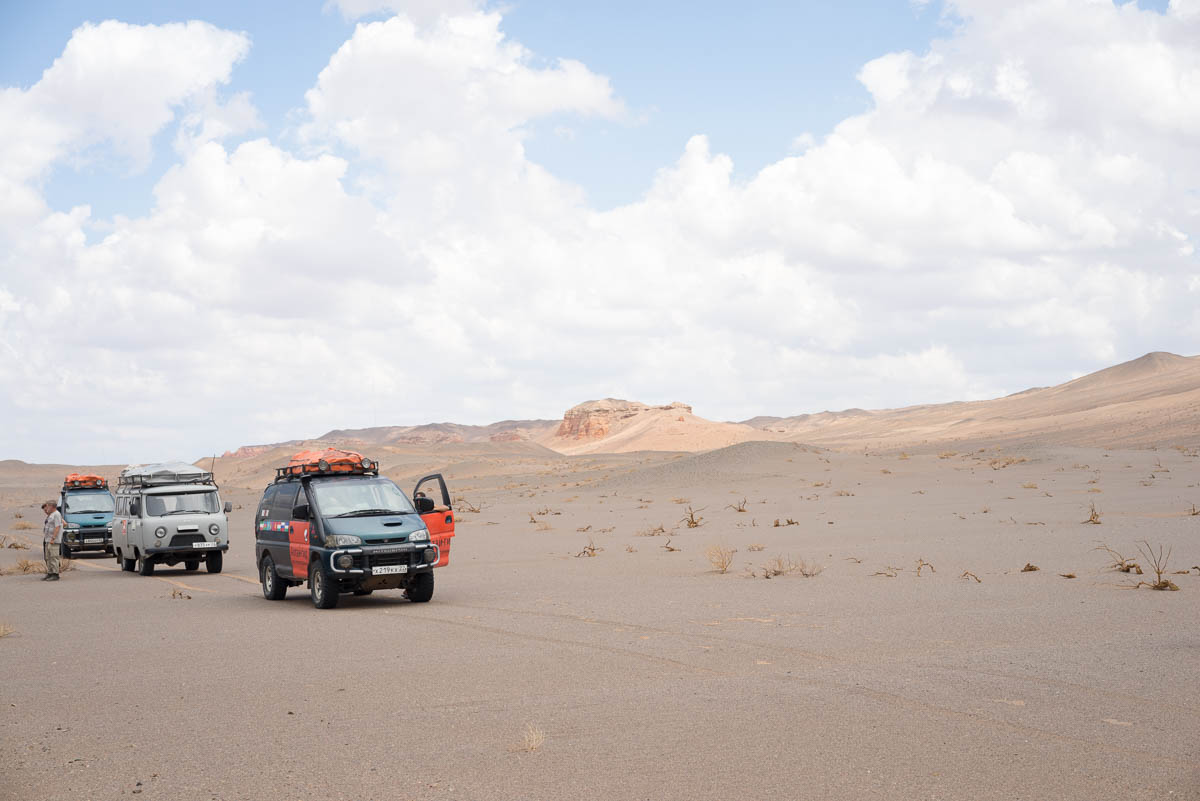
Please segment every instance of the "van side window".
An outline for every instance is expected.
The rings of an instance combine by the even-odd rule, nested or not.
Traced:
[[[270,509],[279,489],[279,485],[272,485],[268,489],[259,503],[259,507],[256,514],[257,520],[267,519],[271,517]]]
[[[298,483],[289,483],[278,486],[278,492],[270,507],[272,520],[289,521],[297,498]]]

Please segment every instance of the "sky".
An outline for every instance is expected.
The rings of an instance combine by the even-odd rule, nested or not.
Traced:
[[[40,462],[119,463],[198,457],[250,444],[316,436],[332,428],[559,417],[572,404],[603,397],[689,404],[711,420],[983,398],[1055,383],[1156,350],[1200,354],[1200,0],[922,0],[716,4],[711,2],[568,4],[546,0],[330,0],[324,3],[0,1],[0,421],[0,457]]]

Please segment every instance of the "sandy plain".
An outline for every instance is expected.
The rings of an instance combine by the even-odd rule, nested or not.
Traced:
[[[964,448],[956,452],[832,452],[790,443],[758,442],[697,454],[651,452],[567,457],[528,443],[416,446],[380,452],[385,471],[407,488],[424,472],[443,470],[455,496],[459,522],[449,567],[439,570],[433,603],[415,606],[395,592],[344,600],[338,610],[316,611],[301,587],[280,603],[260,596],[250,520],[269,463],[216,471],[233,503],[232,546],[222,575],[165,570],[149,578],[120,573],[111,559],[81,558],[57,585],[30,574],[0,576],[0,622],[13,630],[0,640],[0,799],[588,799],[1015,799],[1200,798],[1200,514],[1200,455],[1189,449]],[[38,556],[36,502],[53,491],[62,467],[0,464],[0,533],[35,547],[0,550],[0,567]],[[1140,576],[1110,571],[1100,542],[1134,558],[1140,541],[1172,548],[1169,577],[1180,591],[1125,588]],[[762,577],[762,566],[777,556],[822,566],[819,575]],[[704,554],[710,544],[737,549],[727,574],[714,571]],[[703,520],[695,529],[682,522],[689,507]],[[1102,522],[1085,525],[1094,502]]]

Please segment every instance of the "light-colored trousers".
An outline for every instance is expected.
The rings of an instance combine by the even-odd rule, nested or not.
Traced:
[[[58,574],[60,569],[60,556],[59,545],[55,543],[44,542],[44,557],[46,565],[46,572],[49,574]]]

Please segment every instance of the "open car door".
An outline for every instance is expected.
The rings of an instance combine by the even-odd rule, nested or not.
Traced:
[[[420,479],[413,491],[413,502],[420,513],[422,504],[418,501],[423,497],[434,503],[434,510],[420,514],[429,531],[431,541],[439,548],[439,560],[433,567],[442,567],[448,563],[451,541],[454,534],[454,517],[451,501],[445,481],[441,474],[432,474]]]

